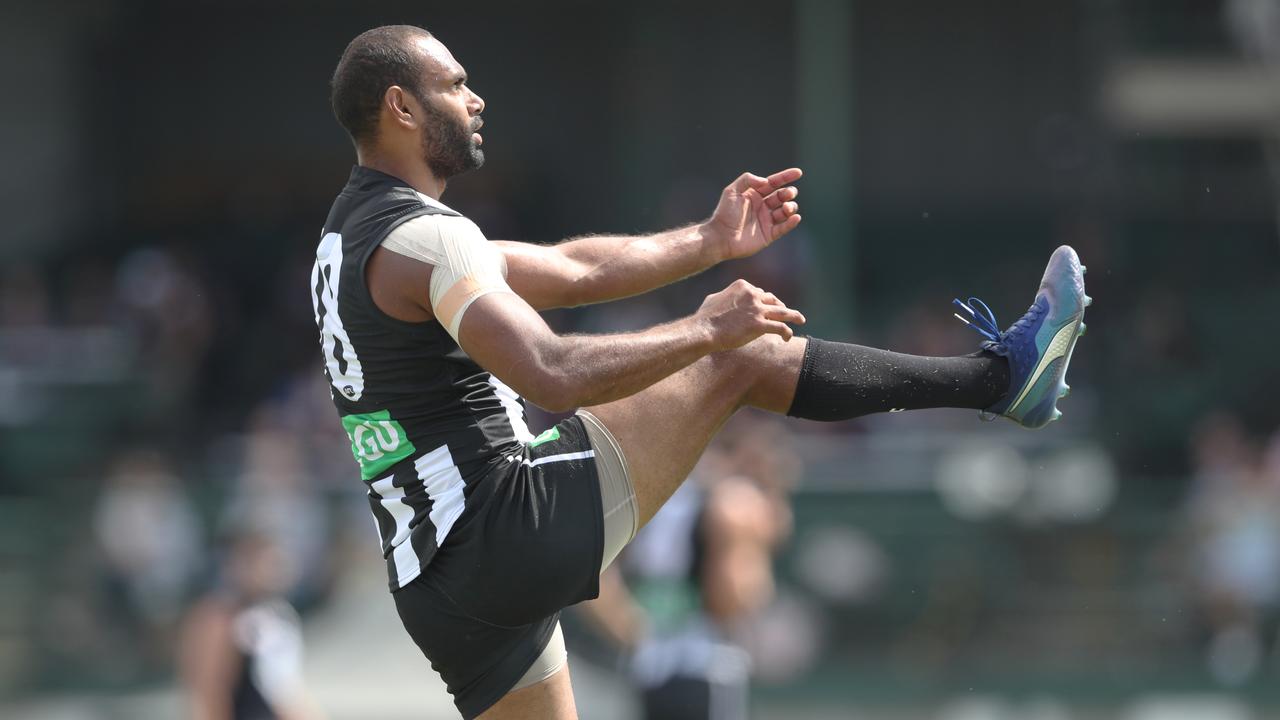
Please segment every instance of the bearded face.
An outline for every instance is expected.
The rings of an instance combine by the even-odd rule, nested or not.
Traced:
[[[427,121],[423,126],[422,139],[424,158],[428,166],[437,177],[446,179],[483,166],[484,154],[472,134],[479,130],[482,123],[479,116],[460,121],[448,115],[428,101],[423,103],[428,116]]]

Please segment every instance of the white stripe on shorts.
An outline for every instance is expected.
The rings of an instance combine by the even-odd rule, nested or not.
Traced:
[[[523,459],[522,463],[531,467],[535,467],[543,464],[581,459],[595,458],[595,450],[589,450],[578,452],[561,454],[542,457],[534,460]]]

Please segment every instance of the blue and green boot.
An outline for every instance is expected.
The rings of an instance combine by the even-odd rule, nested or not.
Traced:
[[[1008,359],[1010,374],[1010,390],[999,402],[983,411],[985,419],[1003,416],[1027,428],[1040,428],[1061,417],[1056,403],[1070,392],[1065,377],[1077,339],[1085,333],[1084,312],[1093,300],[1085,294],[1084,280],[1085,269],[1073,248],[1063,245],[1051,255],[1034,302],[1025,315],[1004,331],[1000,333],[995,316],[983,301],[972,297],[966,303],[957,299],[952,302],[961,310],[955,315],[984,337],[983,348]]]

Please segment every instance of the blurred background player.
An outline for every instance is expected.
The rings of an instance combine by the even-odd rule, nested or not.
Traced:
[[[298,615],[283,596],[289,575],[285,570],[286,559],[269,535],[255,530],[242,530],[230,539],[228,554],[222,567],[222,584],[195,604],[186,619],[179,656],[180,674],[188,696],[190,717],[196,720],[316,720],[321,717],[306,696],[302,678],[303,643]]]
[[[787,494],[802,472],[802,462],[792,447],[788,430],[776,420],[755,412],[736,415],[704,455],[692,477],[671,498],[625,550],[620,564],[602,576],[600,597],[581,606],[592,624],[630,655],[628,672],[637,690],[646,720],[731,720],[748,717],[751,657],[738,641],[754,617],[774,598],[773,556],[790,535],[792,523]]]

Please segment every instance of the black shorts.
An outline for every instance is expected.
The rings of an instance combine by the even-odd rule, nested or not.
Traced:
[[[603,516],[594,453],[581,421],[575,416],[560,422],[552,439],[526,445],[515,460],[501,464],[476,484],[476,494],[486,498],[477,508],[468,508],[420,577],[392,594],[404,626],[442,678],[464,718],[473,718],[486,710],[510,690],[540,655],[550,638],[562,608],[597,596],[603,548]]]

